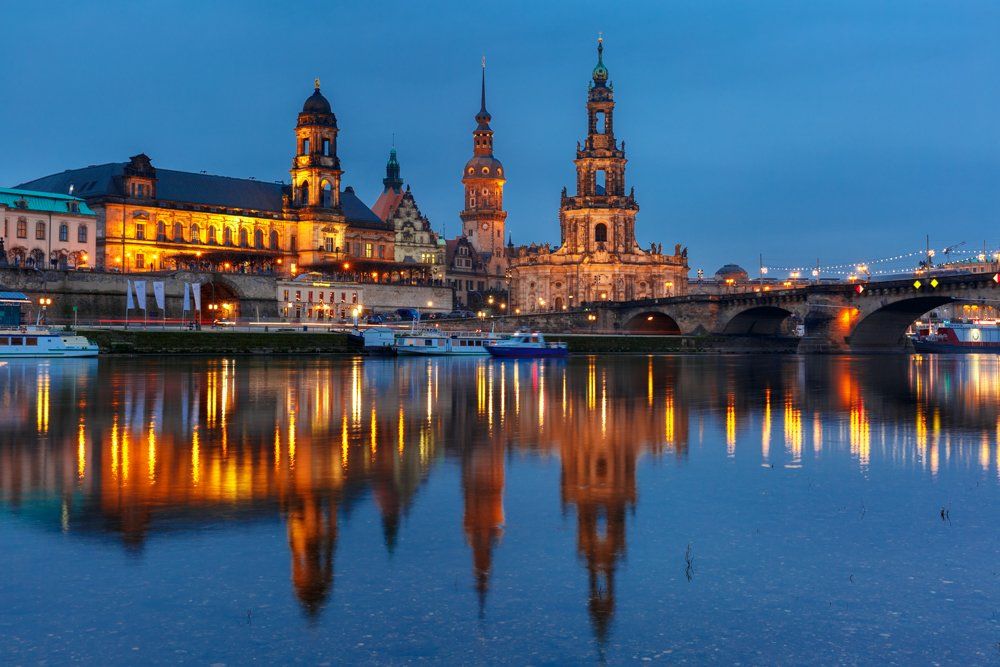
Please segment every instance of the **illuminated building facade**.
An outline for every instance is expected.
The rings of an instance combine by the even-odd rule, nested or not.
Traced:
[[[282,318],[322,322],[353,319],[355,309],[359,315],[364,308],[364,290],[362,285],[352,282],[332,282],[319,279],[321,277],[311,274],[303,274],[292,280],[277,280],[278,311]]]
[[[25,183],[23,187],[54,193],[71,193],[86,200],[97,216],[97,266],[131,272],[182,269],[236,270],[293,273],[304,267],[342,267],[346,261],[359,271],[389,271],[394,263],[394,231],[365,205],[349,186],[341,190],[342,169],[337,153],[338,121],[317,80],[313,94],[304,103],[295,128],[295,149],[290,172],[291,184],[235,178],[155,168],[147,154],[134,155],[128,162],[104,164],[66,171]]]
[[[430,268],[430,277],[434,280],[444,280],[445,245],[431,228],[430,221],[421,213],[409,186],[405,187],[400,175],[400,168],[395,147],[390,152],[386,167],[386,177],[383,181],[384,186],[383,191],[372,208],[373,212],[393,228],[394,234],[395,262],[412,266],[424,266]]]
[[[0,258],[0,265],[23,266],[42,268],[82,268],[92,266],[96,256],[97,217],[82,199],[72,196],[25,190],[0,188],[0,218],[3,222],[1,239],[5,253]]]
[[[625,142],[618,143],[614,134],[614,96],[607,69],[603,62],[603,42],[598,40],[598,64],[593,71],[587,102],[588,134],[583,146],[578,143],[575,162],[577,173],[576,195],[570,196],[563,188],[560,210],[561,245],[556,249],[533,245],[509,251],[512,305],[524,312],[568,309],[585,302],[602,301],[622,301],[684,294],[687,289],[687,251],[675,246],[673,254],[664,254],[656,243],[648,251],[639,247],[635,234],[635,219],[639,208],[633,189],[626,192],[625,171]]]
[[[493,131],[490,125],[492,117],[486,108],[485,77],[485,59],[483,63],[481,94],[481,107],[475,117],[476,126],[473,132],[473,157],[465,164],[462,180],[465,198],[464,207],[460,214],[462,222],[462,235],[446,243],[446,279],[455,290],[457,299],[463,306],[476,308],[482,305],[488,292],[499,294],[507,291],[507,249],[504,244],[505,223],[507,214],[503,207],[503,191],[506,180],[503,164],[493,154]]]

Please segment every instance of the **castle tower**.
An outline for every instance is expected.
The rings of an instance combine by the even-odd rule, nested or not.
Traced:
[[[400,176],[400,166],[397,157],[396,149],[393,147],[390,152],[386,167],[386,178],[383,179],[384,188],[384,192],[393,191],[397,193],[402,193],[403,182]]]
[[[625,159],[624,142],[617,144],[614,133],[614,89],[608,79],[609,73],[603,62],[603,38],[598,38],[598,61],[593,71],[587,100],[588,134],[582,146],[578,143],[575,162],[577,173],[577,195],[571,197],[563,194],[560,210],[562,245],[566,252],[579,253],[602,251],[614,254],[632,253],[637,249],[634,228],[638,206],[632,194],[625,193]]]
[[[474,449],[463,458],[462,473],[462,485],[464,501],[463,527],[472,552],[476,588],[479,598],[480,613],[483,613],[492,565],[493,551],[502,534],[504,519],[503,496],[505,481],[505,466],[502,445],[498,439]]]
[[[474,143],[473,156],[465,166],[462,180],[465,191],[465,207],[460,214],[463,232],[469,239],[475,249],[489,255],[488,267],[491,274],[502,275],[504,267],[504,227],[507,214],[503,209],[503,190],[505,179],[503,165],[493,156],[493,132],[490,126],[491,116],[486,108],[485,77],[485,57],[482,72],[481,108],[475,117],[477,125],[473,133]]]
[[[320,91],[320,81],[316,79],[313,93],[304,104],[295,129],[296,139],[296,150],[291,169],[292,189],[292,206],[296,208],[309,208],[335,210],[340,207],[340,187],[342,172],[337,154],[337,121],[330,104]]]

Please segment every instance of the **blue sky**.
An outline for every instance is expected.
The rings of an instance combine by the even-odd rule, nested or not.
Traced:
[[[203,2],[2,3],[6,27],[0,76],[0,184],[10,185],[56,171],[148,153],[156,166],[270,180],[288,179],[296,114],[318,75],[338,117],[344,178],[371,205],[380,192],[386,156],[394,134],[404,177],[436,229],[455,235],[462,201],[460,169],[469,156],[478,96],[480,56],[486,54],[496,153],[507,169],[508,228],[516,242],[558,242],[559,189],[575,184],[572,160],[576,141],[585,135],[585,99],[598,31],[606,33],[606,59],[616,93],[616,135],[627,142],[629,186],[634,185],[641,208],[636,229],[640,242],[689,245],[691,266],[711,272],[730,260],[755,268],[759,252],[769,265],[824,264],[876,258],[922,247],[925,232],[937,248],[965,240],[971,248],[1000,243],[1000,2],[763,1],[551,2],[300,2]]]

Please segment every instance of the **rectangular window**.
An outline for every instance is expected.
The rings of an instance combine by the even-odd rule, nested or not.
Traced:
[[[36,223],[36,239],[40,240],[44,240],[46,238],[46,234],[45,223],[41,221]]]
[[[347,293],[343,292],[341,294],[341,302],[345,302],[346,300],[346,294]]]
[[[88,227],[82,223],[78,228],[78,243],[86,243],[88,240]]]
[[[4,346],[9,345],[9,338],[7,337],[0,337],[0,346]]]
[[[146,238],[145,231],[145,223],[137,222],[135,225],[135,238],[139,240],[143,240]]]
[[[25,340],[25,344],[28,346],[37,346],[38,344],[38,338],[36,337],[27,337]]]
[[[334,239],[331,237],[325,237],[325,248],[326,252],[334,252]]]
[[[322,151],[323,155],[327,156],[331,156],[330,149],[330,139],[322,139]]]
[[[297,290],[295,294],[295,300],[297,301],[301,301],[301,290]]]
[[[59,230],[59,242],[68,242],[68,238],[69,234],[68,227],[65,223],[60,225]]]
[[[135,266],[140,269],[144,268],[144,255],[141,253],[137,253],[135,256]]]
[[[358,297],[357,293],[352,293],[352,302],[353,304],[357,304],[358,302]]]
[[[484,289],[484,282],[482,281],[478,281],[477,285],[477,289],[480,291],[483,291]]]
[[[371,243],[365,243],[365,257],[368,258],[372,258],[373,256],[373,244]]]
[[[286,302],[288,301],[289,297],[289,290],[285,289],[287,290],[284,290],[284,296],[283,300]]]
[[[10,345],[13,346],[19,346],[23,345],[23,338],[21,337],[11,337],[10,340]]]
[[[312,291],[308,291],[307,296],[307,301],[310,303],[314,302],[313,301],[313,293]]]
[[[385,256],[385,246],[380,244],[378,247],[378,257],[380,258],[384,258]]]
[[[26,220],[19,219],[17,223],[17,238],[27,238],[27,224]]]

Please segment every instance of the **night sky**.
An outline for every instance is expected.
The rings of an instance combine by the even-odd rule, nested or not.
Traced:
[[[385,160],[394,134],[404,177],[435,229],[457,234],[462,203],[461,168],[471,153],[482,53],[488,58],[488,95],[497,155],[507,169],[508,230],[516,242],[558,242],[558,196],[563,184],[574,190],[573,150],[586,131],[585,101],[599,30],[606,35],[605,61],[616,89],[616,136],[627,141],[627,186],[634,186],[641,208],[636,229],[640,242],[689,245],[691,268],[710,272],[733,260],[756,272],[758,252],[772,266],[867,260],[923,247],[925,232],[937,249],[966,240],[966,249],[1000,246],[1000,2],[902,2],[768,2],[660,1],[652,2],[300,2],[3,3],[4,37],[0,42],[0,184],[11,185],[64,169],[114,161],[145,151],[158,167],[287,181],[296,115],[318,76],[338,118],[344,178],[371,205],[381,191]]]

